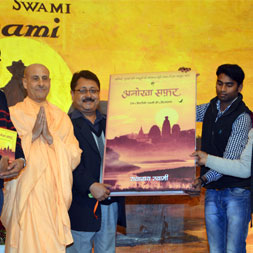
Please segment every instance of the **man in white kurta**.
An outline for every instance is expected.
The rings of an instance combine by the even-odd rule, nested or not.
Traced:
[[[7,231],[6,246],[6,252],[15,253],[56,253],[65,252],[65,246],[73,242],[71,234],[68,212],[72,199],[71,191],[72,185],[72,171],[79,164],[81,151],[73,133],[73,128],[69,117],[61,110],[47,101],[46,98],[50,88],[49,70],[44,66],[39,64],[34,64],[26,67],[23,83],[29,96],[25,100],[10,108],[11,119],[20,136],[27,163],[21,174],[15,179],[6,182],[5,187],[5,201],[1,219]]]

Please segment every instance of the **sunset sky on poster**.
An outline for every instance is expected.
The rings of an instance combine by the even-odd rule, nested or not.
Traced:
[[[195,87],[196,81],[196,75],[194,72],[190,73],[168,72],[162,72],[160,73],[153,73],[118,75],[111,76],[109,98],[108,116],[107,125],[107,138],[112,139],[117,136],[133,133],[137,134],[142,126],[144,133],[148,133],[152,125],[157,125],[161,129],[166,115],[168,117],[172,127],[175,124],[179,124],[182,130],[195,129],[195,101],[196,91]],[[141,90],[152,90],[152,95],[146,96],[142,96],[139,94],[136,96],[126,96],[124,92],[131,90],[132,91],[136,90],[137,87],[141,94]],[[173,96],[173,91],[166,96],[157,92],[159,89],[174,89],[172,88],[178,89],[175,94],[178,96]]]

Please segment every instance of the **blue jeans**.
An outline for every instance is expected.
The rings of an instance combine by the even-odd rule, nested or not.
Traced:
[[[118,202],[114,202],[109,205],[101,205],[101,211],[102,215],[101,220],[101,227],[99,231],[95,232],[87,232],[77,231],[71,230],[74,241],[73,245],[69,246],[66,251],[68,253],[92,253],[92,248],[94,245],[94,253],[115,253],[116,239],[116,232],[118,212]]]
[[[227,188],[222,190],[208,189],[206,190],[205,201],[205,216],[207,236],[210,249],[210,253],[246,253],[246,240],[248,232],[248,227],[251,216],[250,209],[250,191],[246,189],[240,188]]]

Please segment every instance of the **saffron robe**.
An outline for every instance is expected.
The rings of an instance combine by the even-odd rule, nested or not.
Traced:
[[[27,163],[26,166],[18,177],[5,183],[4,205],[1,219],[6,229],[7,233],[5,253],[56,253],[65,252],[65,247],[73,242],[70,226],[70,222],[68,212],[72,199],[72,172],[80,162],[81,151],[73,132],[73,127],[69,117],[65,113],[55,106],[46,101],[42,103],[37,103],[28,97],[23,101],[10,108],[11,119],[20,136]],[[44,106],[49,130],[53,138],[53,144],[49,146],[42,136],[41,136],[32,143],[32,132],[40,106]]]

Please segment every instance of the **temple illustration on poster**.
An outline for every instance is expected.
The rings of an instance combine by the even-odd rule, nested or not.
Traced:
[[[8,156],[10,162],[11,162],[15,160],[15,154],[16,144],[17,132],[15,131],[3,128],[0,127],[0,155],[3,156]]]
[[[113,75],[110,82],[105,154],[104,163],[104,183],[112,185],[112,195],[154,195],[178,193],[192,189],[192,184],[195,177],[195,164],[194,159],[189,155],[195,150],[195,125],[196,73],[163,72],[161,73],[129,74],[121,75]]]

